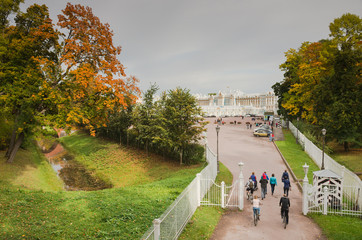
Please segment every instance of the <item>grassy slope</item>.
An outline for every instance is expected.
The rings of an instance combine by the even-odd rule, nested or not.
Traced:
[[[308,214],[308,216],[312,217],[322,229],[327,238],[331,240],[340,240],[347,239],[352,240],[362,239],[362,230],[361,232],[362,223],[361,219],[355,217],[341,216],[330,215],[312,214]],[[285,141],[277,141],[275,142],[285,158],[297,176],[297,178],[302,179],[304,176],[303,170],[299,171],[303,168],[301,167],[305,162],[310,166],[308,176],[310,184],[312,180],[313,171],[319,170],[311,159],[307,155],[300,146],[296,144],[295,139],[289,131],[284,131]]]
[[[161,156],[151,155],[149,157],[143,152],[132,149],[123,148],[116,144],[102,141],[96,138],[85,137],[85,134],[75,134],[70,136],[62,138],[61,140],[65,147],[75,154],[76,154],[76,161],[81,163],[89,169],[93,171],[100,177],[113,184],[114,187],[121,187],[142,184],[159,180],[173,176],[177,174],[183,175],[183,171],[188,171],[200,166],[182,167],[181,169],[177,160],[172,162],[163,160]],[[198,169],[195,174],[199,171]]]
[[[362,173],[362,151],[360,150],[352,150],[348,152],[339,151],[332,155],[331,156],[333,159],[342,165],[347,166],[345,167],[349,169],[353,172],[358,173]],[[362,175],[359,175],[360,179],[362,179]]]
[[[161,215],[164,211],[189,183],[202,168],[201,166],[193,167],[182,167],[165,162],[160,163],[154,157],[148,158],[139,153],[133,153],[132,157],[126,159],[122,158],[119,163],[106,164],[98,170],[100,158],[120,154],[123,150],[110,143],[106,143],[84,136],[77,136],[77,140],[73,139],[73,146],[68,145],[69,148],[77,147],[78,157],[91,166],[101,175],[106,173],[114,185],[124,187],[92,192],[78,192],[52,191],[60,188],[43,187],[48,175],[57,180],[54,172],[46,162],[39,164],[33,163],[36,159],[28,160],[24,167],[23,161],[30,155],[38,154],[34,151],[25,151],[16,157],[16,164],[9,166],[2,162],[1,167],[3,173],[10,170],[12,174],[0,174],[0,235],[2,239],[92,239],[96,238],[107,239],[139,239],[152,223],[152,220]],[[126,183],[117,183],[117,175],[140,172],[144,165],[148,166],[146,177],[139,182],[135,179]],[[117,164],[121,164],[124,169],[122,173],[117,172]],[[32,184],[28,184],[29,180],[24,177],[29,174]],[[124,154],[132,155],[132,151],[126,150]],[[82,146],[78,147],[76,143],[79,140]],[[112,161],[116,161],[119,157],[114,157]],[[42,165],[46,166],[44,171],[40,171],[43,167]],[[29,189],[22,188],[18,186],[24,186]],[[133,163],[126,164],[128,160]]]
[[[0,150],[0,180],[1,180],[12,185],[28,189],[42,190],[47,191],[54,191],[61,190],[63,186],[62,182],[57,177],[53,170],[43,155],[33,146],[28,146],[30,147],[30,151],[22,149],[19,150],[13,163],[9,164],[6,163],[6,159],[4,158],[5,152]]]
[[[210,238],[221,217],[225,210],[220,207],[204,206],[200,206],[196,211],[189,222],[179,238],[180,239],[205,240]],[[220,162],[220,172],[217,177],[216,182],[220,184],[223,180],[228,186],[232,184],[233,177],[230,171]]]
[[[294,173],[298,179],[303,179],[305,174],[304,175],[304,170],[302,166],[306,163],[309,165],[308,178],[311,183],[313,180],[313,171],[318,171],[319,169],[317,165],[314,162],[308,155],[308,154],[303,151],[302,147],[298,144],[296,144],[296,141],[294,137],[290,132],[286,131],[284,131],[284,133],[285,141],[275,141],[275,142],[279,149],[282,153],[284,157],[287,161],[290,166],[293,170]]]

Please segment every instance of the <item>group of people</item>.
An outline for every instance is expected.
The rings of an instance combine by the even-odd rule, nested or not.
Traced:
[[[288,197],[291,187],[289,177],[287,170],[285,170],[282,175],[281,180],[284,185],[283,187],[284,193],[279,202],[279,206],[281,207],[281,216],[283,216],[285,213],[287,225],[289,220],[288,212],[289,214],[290,201]],[[271,190],[271,194],[274,195],[275,187],[277,184],[277,180],[273,172],[269,180],[266,170],[261,176],[259,181],[261,190],[261,200],[265,199],[267,194],[267,186],[270,182]],[[249,181],[246,183],[247,191],[250,191],[251,195],[258,189],[257,179],[253,171],[250,177],[249,176]],[[257,211],[258,215],[260,215],[260,205],[262,204],[257,195],[254,195],[253,202],[253,212]]]

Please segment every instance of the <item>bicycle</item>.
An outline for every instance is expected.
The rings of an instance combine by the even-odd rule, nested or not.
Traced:
[[[285,211],[282,211],[282,217],[284,229],[286,229],[287,223],[287,221]]]
[[[254,214],[254,225],[257,226],[258,219],[259,220],[260,220],[259,216],[260,216],[258,213],[258,209],[253,209],[253,214],[254,212],[253,216]]]
[[[248,190],[247,193],[247,200],[250,201],[251,205],[253,201],[253,193],[252,195],[251,190]]]

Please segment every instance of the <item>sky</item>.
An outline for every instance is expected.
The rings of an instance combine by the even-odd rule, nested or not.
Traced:
[[[351,13],[362,16],[362,0],[200,0],[70,0],[66,1],[58,0],[26,0],[21,9],[25,11],[27,7],[35,3],[47,5],[52,19],[55,24],[58,20],[57,16],[68,2],[91,7],[94,13],[102,23],[108,23],[114,34],[114,44],[123,47],[119,59],[126,68],[126,74],[135,76],[140,80],[139,87],[142,91],[146,91],[152,83],[156,83],[161,91],[169,90],[178,87],[190,89],[191,94],[205,94],[228,90],[238,90],[247,94],[272,92],[272,85],[283,80],[283,72],[278,68],[285,60],[284,53],[291,48],[298,49],[304,41],[315,42],[329,37],[329,24],[346,13]]]

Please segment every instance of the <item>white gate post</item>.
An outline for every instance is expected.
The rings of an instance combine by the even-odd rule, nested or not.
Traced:
[[[243,210],[244,203],[243,199],[245,198],[243,198],[244,192],[244,179],[243,175],[242,170],[244,163],[240,162],[239,161],[239,165],[238,163],[240,169],[239,180],[239,197],[238,195],[239,201],[239,210]]]
[[[153,220],[154,228],[154,238],[155,240],[159,240],[160,238],[160,225],[161,221],[159,219],[155,219]]]
[[[221,207],[224,208],[225,208],[225,200],[224,202],[225,198],[224,196],[225,192],[225,183],[223,180],[221,183]]]
[[[197,173],[196,175],[197,183],[197,204],[198,208],[200,206],[201,198],[201,190],[200,192],[201,188],[201,173]]]
[[[305,174],[305,176],[303,180],[303,208],[302,210],[304,215],[307,215],[308,211],[308,201],[307,197],[309,188],[309,183],[307,175],[309,166],[305,163],[305,165],[303,166]]]
[[[324,192],[323,199],[323,215],[327,215],[328,198],[328,188],[326,185],[323,189],[323,194]]]

